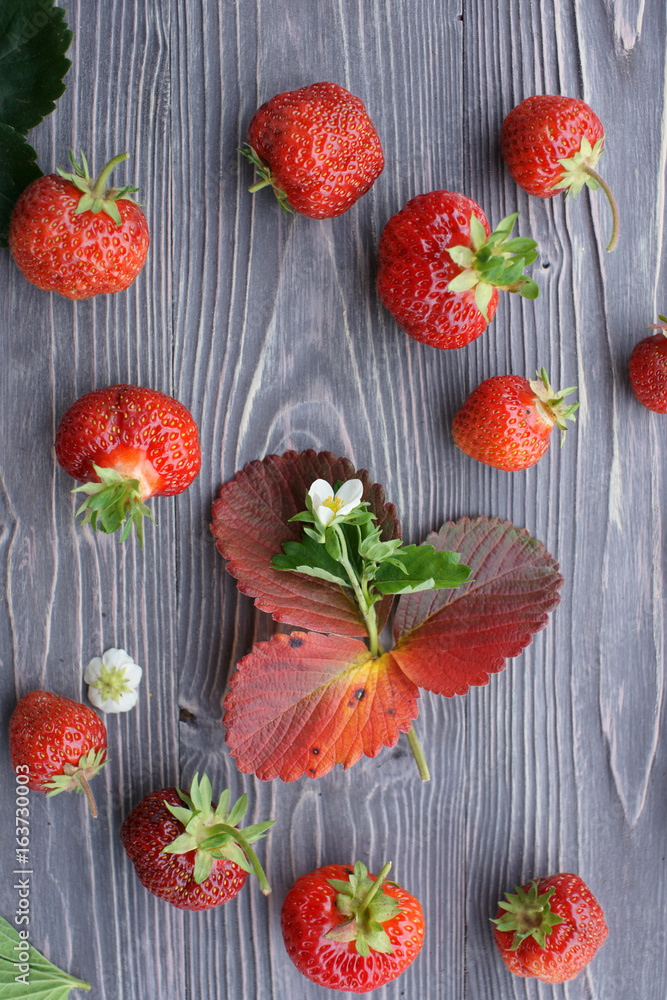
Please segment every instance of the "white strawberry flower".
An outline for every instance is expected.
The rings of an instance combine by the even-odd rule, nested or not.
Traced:
[[[111,648],[103,653],[101,657],[93,657],[84,671],[84,680],[88,685],[88,698],[95,707],[106,713],[117,713],[129,711],[136,705],[138,698],[138,689],[142,676],[142,668],[136,664],[124,649]]]
[[[322,479],[318,479],[313,482],[308,492],[312,511],[321,524],[326,527],[336,519],[341,519],[360,504],[363,492],[363,486],[361,481],[357,479],[352,479],[343,483],[335,493],[330,484]]]

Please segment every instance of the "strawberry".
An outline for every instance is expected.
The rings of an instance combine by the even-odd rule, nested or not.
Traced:
[[[539,290],[534,281],[523,276],[523,269],[537,257],[535,242],[526,238],[508,239],[518,213],[504,218],[492,235],[484,211],[473,201],[464,195],[443,191],[434,191],[414,198],[387,222],[380,239],[377,287],[381,300],[411,337],[421,342],[443,349],[461,348],[481,335],[495,313],[499,289],[514,291],[527,298],[536,298]]]
[[[139,541],[143,546],[143,515],[153,517],[143,501],[152,496],[171,496],[183,492],[198,474],[201,463],[197,426],[187,409],[175,399],[154,390],[128,385],[115,385],[91,392],[78,399],[62,417],[56,435],[55,446],[58,463],[74,478],[87,484],[76,489],[88,495],[76,514],[85,513],[82,523],[91,523],[93,529],[111,533],[123,526],[121,540],[125,540],[135,525]]]
[[[554,95],[535,95],[525,99],[508,114],[503,123],[500,136],[501,152],[513,177],[524,190],[537,197],[548,198],[563,190],[575,197],[585,184],[593,191],[601,187],[609,200],[613,221],[612,237],[606,251],[614,250],[618,237],[618,213],[615,199],[607,184],[595,170],[604,146],[604,133],[602,124],[590,107],[581,100]]]
[[[82,166],[78,165],[70,152],[74,172],[51,174],[37,178],[21,194],[12,213],[9,230],[9,245],[15,261],[27,279],[41,289],[53,291],[73,300],[86,299],[99,294],[122,291],[131,285],[143,267],[150,242],[147,222],[141,210],[129,195],[137,189],[128,185],[118,189],[107,187],[108,176],[117,164],[129,157],[127,153],[114,157],[104,168],[95,182],[90,176],[86,158],[82,155]]]
[[[253,192],[272,184],[281,207],[315,219],[333,218],[345,212],[368,191],[384,168],[384,158],[380,140],[362,101],[337,84],[318,83],[276,95],[255,112],[248,129],[248,150],[244,152],[254,165],[261,180],[249,190]]]
[[[608,930],[601,907],[586,884],[576,874],[560,873],[548,878],[536,879],[521,887],[515,887],[515,894],[506,893],[506,900],[500,902],[495,924],[494,937],[502,958],[509,970],[519,976],[530,977],[552,984],[561,983],[575,978],[590,961],[607,937]]]
[[[648,328],[662,331],[661,332],[643,339],[636,344],[631,354],[629,362],[629,376],[633,390],[637,398],[646,408],[659,413],[667,413],[667,317],[659,316],[661,323],[652,325]]]
[[[540,459],[548,447],[550,434],[556,425],[565,433],[567,419],[573,420],[578,403],[569,405],[563,401],[566,395],[576,390],[575,386],[555,393],[549,382],[546,372],[543,367],[536,380],[531,381],[516,375],[495,376],[484,381],[471,393],[453,419],[452,433],[455,444],[466,454],[483,463],[505,471],[515,471],[530,467]]]
[[[106,762],[107,744],[106,728],[101,718],[89,707],[53,693],[35,690],[21,698],[13,712],[9,725],[9,739],[12,764],[16,772],[28,776],[28,785],[31,789],[44,792],[50,796],[66,791],[85,792],[93,817],[98,814],[88,782]]]
[[[270,890],[266,877],[250,844],[264,836],[274,821],[264,821],[239,831],[236,827],[247,811],[247,798],[245,794],[229,809],[229,790],[224,791],[217,806],[212,800],[211,783],[205,774],[201,779],[195,774],[189,796],[175,786],[152,792],[134,807],[121,826],[121,840],[141,882],[151,893],[183,910],[205,910],[225,903],[238,894],[252,869],[257,876],[263,893],[268,894]]]
[[[288,954],[300,972],[313,982],[330,989],[359,993],[368,992],[396,978],[412,963],[422,947],[425,927],[422,909],[416,898],[396,884],[384,881],[392,864],[386,864],[376,879],[360,861],[352,867],[334,864],[322,867],[297,879],[286,895],[281,912],[281,928]]]

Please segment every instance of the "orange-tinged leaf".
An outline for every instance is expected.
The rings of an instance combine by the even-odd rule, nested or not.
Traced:
[[[289,635],[277,634],[269,641],[256,644],[250,654],[240,661],[231,682],[225,705],[226,742],[240,770],[266,780],[278,777],[289,782],[306,774],[314,778],[325,774],[340,762],[347,769],[364,754],[373,758],[384,746],[393,747],[402,732],[408,732],[417,713],[418,688],[400,671],[390,652],[375,659],[362,641],[347,637],[294,632]]]
[[[354,478],[360,479],[364,488],[362,500],[368,501],[380,527],[382,541],[400,537],[400,528],[394,505],[386,502],[383,487],[372,483],[366,470],[356,470],[349,460],[310,450],[301,453],[289,452],[249,463],[233,480],[223,485],[213,507],[214,520],[211,527],[221,554],[228,560],[227,569],[237,580],[239,591],[254,598],[257,608],[273,615],[275,620],[321,632],[334,632],[349,636],[366,636],[368,631],[350,589],[302,574],[277,570],[271,564],[271,557],[281,553],[283,542],[302,539],[303,527],[299,522],[289,523],[290,517],[306,509],[305,497],[314,480],[321,478],[332,484]],[[393,599],[387,597],[376,606],[379,630],[386,622]]]
[[[391,652],[401,669],[418,687],[448,696],[466,693],[470,686],[487,684],[490,674],[504,669],[506,658],[516,656],[531,642],[533,634],[544,628],[550,611],[557,605],[563,581],[556,562],[541,543],[510,523],[481,517],[450,522],[425,540],[434,547],[461,553],[461,561],[471,568],[471,579],[456,590],[428,591],[401,596],[394,624],[395,647]]]

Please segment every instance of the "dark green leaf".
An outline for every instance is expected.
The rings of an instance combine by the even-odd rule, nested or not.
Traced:
[[[0,1000],[31,1000],[35,998],[42,1000],[65,1000],[72,989],[90,990],[90,984],[74,978],[59,969],[32,947],[27,946],[29,970],[23,971],[21,958],[24,953],[23,949],[27,942],[23,942],[19,934],[4,918],[0,917]],[[25,984],[15,977],[25,974]]]
[[[54,101],[65,91],[63,79],[71,64],[65,55],[73,36],[66,23],[64,11],[53,4],[53,0],[2,0],[0,7],[0,122],[9,125],[20,132],[26,133],[55,109]]]
[[[349,582],[345,578],[345,572],[338,562],[334,561],[327,552],[325,546],[304,535],[302,542],[286,542],[283,546],[283,554],[275,555],[271,561],[272,568],[284,571],[300,572],[344,586],[349,586]]]
[[[394,554],[392,561],[383,563],[378,569],[374,582],[376,588],[385,594],[397,594],[429,589],[456,588],[468,579],[471,573],[467,566],[460,564],[458,554],[447,551],[436,551],[432,545],[407,545]],[[392,564],[396,561],[401,561],[402,569]]]
[[[9,224],[14,205],[23,190],[42,173],[35,161],[37,155],[34,149],[27,143],[22,135],[9,126],[0,124],[0,247],[7,247]]]

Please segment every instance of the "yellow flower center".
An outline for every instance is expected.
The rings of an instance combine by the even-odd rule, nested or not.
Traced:
[[[333,497],[328,499],[324,500],[322,506],[325,506],[329,508],[336,514],[344,504],[344,502],[341,498]]]

